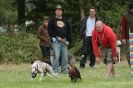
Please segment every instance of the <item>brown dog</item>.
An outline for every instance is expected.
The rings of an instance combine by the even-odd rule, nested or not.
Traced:
[[[69,70],[69,77],[70,77],[72,82],[76,82],[79,78],[81,81],[81,76],[79,70],[78,71],[77,67],[71,67]]]

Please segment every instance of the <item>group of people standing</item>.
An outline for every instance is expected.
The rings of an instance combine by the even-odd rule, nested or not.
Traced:
[[[116,35],[111,28],[103,23],[96,15],[96,11],[95,7],[90,7],[88,11],[89,12],[89,16],[85,17],[82,21],[81,23],[81,27],[80,32],[83,39],[83,43],[82,58],[80,62],[80,67],[83,68],[84,68],[86,63],[88,53],[90,57],[89,58],[90,62],[89,66],[92,68],[94,68],[95,62],[98,63],[99,63],[100,53],[100,49],[101,47],[103,52],[102,52],[104,60],[104,62],[107,66],[107,76],[114,76],[115,74],[114,65],[117,61],[117,51],[116,47],[117,43],[117,37]]]
[[[101,54],[100,48],[102,51],[103,56],[104,60],[105,65],[106,63],[107,69],[107,76],[113,76],[115,75],[114,64],[118,63],[117,62],[117,37],[116,35],[111,28],[103,23],[100,18],[96,16],[96,11],[95,7],[90,7],[88,10],[89,15],[82,20],[81,22],[81,26],[80,30],[81,36],[83,40],[82,56],[79,67],[84,68],[87,60],[88,53],[90,62],[89,66],[94,69],[95,63],[99,63],[100,59],[100,52]],[[41,39],[40,40],[40,47],[42,51],[44,59],[41,61],[44,61],[52,65],[53,69],[56,73],[60,73],[61,72],[65,74],[68,73],[67,62],[68,64],[68,46],[71,41],[71,29],[69,24],[67,20],[62,16],[64,9],[60,6],[62,5],[57,5],[55,9],[55,16],[49,20],[46,16],[43,21],[43,25],[40,26],[38,30],[38,33],[37,38]],[[128,32],[126,32],[130,29],[131,33],[133,30],[133,4],[130,4],[129,7],[129,12],[122,17],[122,23],[121,21],[122,29],[122,38],[123,43],[126,43],[126,38],[128,42]],[[50,63],[49,54],[49,53],[51,46],[54,51],[55,56],[52,62],[53,63]],[[130,63],[129,60],[128,58],[128,62]]]
[[[47,63],[52,64],[52,66],[55,73],[58,73],[63,72],[61,73],[67,74],[68,72],[68,66],[67,68],[68,60],[68,46],[71,41],[71,29],[69,23],[68,23],[67,19],[62,16],[63,12],[63,7],[62,9],[61,5],[57,5],[55,9],[55,17],[51,18],[48,22],[48,19],[44,18],[43,24],[38,30],[38,37],[40,40],[40,47],[42,51],[43,55],[43,60],[41,60],[47,62]],[[49,57],[49,53],[51,46],[54,51],[55,56],[52,62],[52,63],[50,61]]]

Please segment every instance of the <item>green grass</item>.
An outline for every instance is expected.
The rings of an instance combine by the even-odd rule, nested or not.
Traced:
[[[6,65],[4,64],[0,65],[0,88],[132,88],[133,86],[133,77],[132,79],[129,75],[129,69],[127,64],[126,61],[124,61],[122,62],[117,64],[116,66],[117,74],[116,78],[105,79],[104,77],[105,75],[106,70],[106,66],[102,63],[101,62],[98,66],[97,64],[94,70],[93,68],[92,71],[87,65],[85,69],[79,69],[81,73],[82,77],[82,79],[81,81],[77,81],[77,83],[71,83],[70,79],[67,74],[59,74],[60,78],[59,79],[55,78],[51,78],[46,76],[40,83],[39,79],[40,75],[39,77],[38,75],[36,79],[32,81],[31,78],[31,66],[30,64],[12,65],[10,64]]]

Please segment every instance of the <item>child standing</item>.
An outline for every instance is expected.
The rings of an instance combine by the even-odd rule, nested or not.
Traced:
[[[43,23],[38,29],[37,33],[37,37],[40,41],[39,45],[41,49],[43,56],[42,62],[43,61],[51,65],[51,63],[49,57],[49,53],[51,45],[51,41],[50,37],[48,33],[48,17],[44,17],[43,22]],[[44,60],[44,58],[45,58],[45,59]]]

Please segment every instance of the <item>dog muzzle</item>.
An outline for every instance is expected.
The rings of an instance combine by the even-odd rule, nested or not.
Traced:
[[[37,73],[33,72],[32,73],[32,78],[35,78],[37,75]]]

